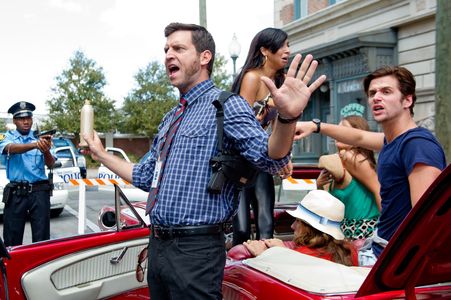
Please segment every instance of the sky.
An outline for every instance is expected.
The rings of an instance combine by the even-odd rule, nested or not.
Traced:
[[[6,112],[10,106],[18,101],[28,101],[36,105],[36,114],[47,114],[46,100],[51,97],[51,88],[56,86],[55,78],[64,70],[69,68],[69,61],[77,50],[81,50],[88,58],[94,60],[98,67],[102,67],[107,81],[104,91],[107,96],[116,101],[116,107],[120,107],[123,99],[134,86],[134,75],[152,61],[163,63],[165,38],[163,33],[165,26],[171,22],[199,23],[199,4],[198,0],[31,0],[1,0],[0,5],[0,112]],[[207,14],[207,29],[211,32],[216,43],[216,51],[230,60],[227,67],[232,74],[233,66],[229,53],[229,45],[235,33],[241,46],[241,51],[236,64],[238,70],[243,64],[252,38],[259,31],[267,27],[273,27],[274,0],[206,0]]]

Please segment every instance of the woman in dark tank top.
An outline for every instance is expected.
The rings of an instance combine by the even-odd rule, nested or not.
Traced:
[[[266,131],[271,132],[271,123],[277,115],[270,93],[265,84],[259,79],[263,76],[272,79],[277,87],[282,86],[285,76],[284,69],[288,62],[290,51],[287,39],[288,35],[282,30],[275,28],[267,28],[257,33],[253,39],[244,65],[232,84],[232,92],[240,94],[253,108],[257,119]],[[240,244],[251,238],[250,207],[253,211],[256,231],[255,239],[267,239],[273,237],[273,228],[274,218],[273,214],[275,199],[274,180],[271,174],[264,172],[260,172],[253,187],[245,188],[240,195],[240,202],[237,214],[233,221],[233,245]],[[291,162],[283,171],[282,175],[287,176],[291,174]]]

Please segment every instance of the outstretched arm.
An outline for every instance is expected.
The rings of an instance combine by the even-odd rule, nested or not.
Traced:
[[[55,162],[55,158],[54,157],[51,153],[50,151],[52,143],[51,140],[51,135],[42,135],[36,143],[37,148],[43,153],[45,165],[49,168],[52,168]]]
[[[336,139],[336,140],[349,145],[359,146],[370,150],[379,151],[382,149],[384,138],[384,134],[380,132],[373,132],[327,123],[321,123],[320,133]],[[310,121],[305,121],[303,122],[297,122],[295,132],[295,141],[308,136],[317,130],[317,125]]]
[[[47,167],[51,168],[56,160],[50,152],[51,144],[51,135],[43,135],[35,142],[31,143],[19,144],[11,143],[6,145],[3,152],[13,154],[19,154],[27,152],[34,149],[37,149],[43,153],[44,157],[44,162]]]
[[[94,137],[91,137],[88,133],[83,136],[89,147],[88,149],[83,149],[82,152],[84,154],[90,154],[93,159],[105,165],[109,169],[126,181],[132,182],[133,163],[124,160],[107,152],[103,146],[96,132],[94,132]]]
[[[271,158],[275,159],[279,159],[285,156],[291,149],[293,141],[297,119],[302,113],[308,102],[311,95],[325,80],[326,76],[322,75],[309,86],[307,85],[313,76],[318,64],[310,54],[306,56],[298,72],[297,69],[301,61],[301,55],[297,54],[291,63],[283,85],[278,90],[272,81],[267,77],[262,77],[262,81],[265,83],[271,94],[275,105],[279,113],[279,116],[276,121],[271,135],[269,139],[268,153]],[[285,122],[282,120],[290,120]]]
[[[263,240],[248,240],[248,241],[243,243],[243,244],[254,257],[258,256],[259,255],[268,249],[268,248]]]

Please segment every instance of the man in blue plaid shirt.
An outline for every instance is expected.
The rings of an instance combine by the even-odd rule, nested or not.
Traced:
[[[187,104],[178,128],[170,144],[170,149],[162,162],[160,156],[177,107],[167,113],[163,119],[153,143],[150,157],[143,164],[133,164],[107,154],[96,133],[93,138],[85,136],[92,157],[105,165],[114,172],[137,187],[156,195],[149,204],[151,227],[149,246],[148,282],[152,299],[222,299],[221,287],[226,252],[222,225],[232,217],[237,208],[235,186],[228,181],[219,194],[208,193],[207,187],[212,171],[208,161],[217,154],[215,106],[211,103],[217,99],[221,91],[215,87],[210,78],[212,72],[215,53],[215,43],[210,33],[203,27],[191,24],[171,23],[165,28],[166,44],[164,48],[166,72],[172,84],[176,87]],[[307,55],[297,72],[302,56],[297,55],[291,64],[284,84],[278,90],[269,78],[262,79],[271,92],[279,115],[271,136],[262,129],[247,101],[237,95],[231,96],[224,104],[224,149],[234,148],[246,159],[261,170],[275,174],[288,163],[296,124],[313,91],[325,81],[325,75],[321,76],[309,86],[307,85],[313,76],[317,66],[311,55]]]

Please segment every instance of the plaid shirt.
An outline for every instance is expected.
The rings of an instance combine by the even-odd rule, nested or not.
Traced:
[[[210,159],[217,154],[216,109],[212,102],[217,99],[221,90],[215,87],[211,80],[206,80],[193,88],[186,95],[182,95],[188,102],[184,116],[173,140],[164,168],[155,205],[150,213],[150,220],[152,224],[167,226],[179,226],[223,223],[230,219],[236,211],[235,188],[230,182],[226,184],[221,194],[211,194],[207,192],[207,185],[212,173],[209,163]],[[279,160],[274,160],[268,157],[268,136],[256,119],[250,106],[242,97],[236,95],[229,98],[224,104],[224,149],[235,148],[248,160],[261,170],[274,174],[289,162],[289,155]],[[155,164],[158,158],[160,149],[176,109],[176,107],[166,114],[161,123],[153,144],[149,158],[143,163],[135,165],[133,171],[133,185],[146,191],[150,190]]]

